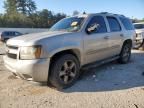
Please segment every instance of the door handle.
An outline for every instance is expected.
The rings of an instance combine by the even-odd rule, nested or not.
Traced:
[[[124,34],[120,34],[121,37],[124,37]]]
[[[109,39],[109,36],[105,36],[104,39],[107,39],[105,40]]]

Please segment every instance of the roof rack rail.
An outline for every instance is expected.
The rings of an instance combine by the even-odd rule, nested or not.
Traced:
[[[121,15],[122,17],[126,17],[127,16]]]
[[[99,12],[102,14],[108,14],[108,12]]]
[[[113,14],[116,15],[120,15],[118,14]]]
[[[112,13],[106,12],[102,12],[99,14],[108,14],[115,15]]]
[[[115,14],[107,12],[100,12],[100,14],[109,14],[119,16],[126,17],[123,15],[119,14]]]

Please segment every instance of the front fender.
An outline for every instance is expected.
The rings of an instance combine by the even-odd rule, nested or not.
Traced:
[[[83,52],[82,54],[83,50],[83,43],[82,39],[80,35],[73,34],[73,35],[66,36],[60,39],[61,38],[52,40],[49,42],[47,43],[49,43],[47,47],[48,57],[50,58],[54,56],[56,54],[63,51],[69,50],[73,50],[80,58],[80,60],[84,60],[82,59],[83,55],[82,57]]]

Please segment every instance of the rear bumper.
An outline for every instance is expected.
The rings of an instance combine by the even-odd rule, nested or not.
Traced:
[[[30,78],[34,81],[39,82],[47,82],[48,78],[49,66],[50,59],[45,59],[29,60],[17,60],[9,58],[6,56],[3,57],[5,66],[16,75],[26,80],[29,80]]]

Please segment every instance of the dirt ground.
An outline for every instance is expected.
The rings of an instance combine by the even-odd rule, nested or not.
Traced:
[[[25,81],[12,76],[11,72],[7,70],[4,66],[2,57],[4,52],[2,46],[0,49],[0,108],[144,108],[144,77],[142,73],[144,72],[144,53],[143,51],[139,51],[133,50],[132,57],[132,58],[129,64],[122,65],[115,62],[109,63],[102,66],[96,68],[90,69],[87,71],[83,72],[83,73],[78,81],[72,87],[62,91],[58,91],[53,88],[47,87],[47,85],[43,84]]]

